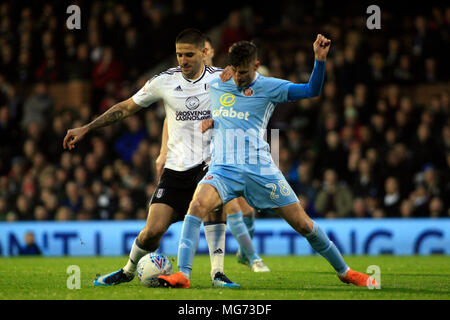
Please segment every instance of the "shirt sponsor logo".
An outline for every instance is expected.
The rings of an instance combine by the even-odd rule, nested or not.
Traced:
[[[234,105],[235,101],[235,96],[233,94],[229,93],[226,93],[221,95],[220,100],[221,105],[226,106],[224,107],[229,107],[233,105]]]
[[[176,118],[174,118],[178,121],[198,120],[203,120],[209,118],[211,118],[211,111],[209,110],[205,110],[199,111],[201,110],[197,111],[176,111]]]
[[[221,116],[224,117],[235,118],[248,121],[249,113],[250,112],[239,112],[235,110],[235,109],[231,107],[235,102],[235,97],[233,94],[229,93],[224,93],[220,98],[220,102],[222,106],[218,109],[216,109],[212,112],[213,117],[217,117]],[[226,107],[228,108],[223,108]]]
[[[212,117],[217,117],[221,116],[224,117],[235,118],[248,121],[249,113],[248,111],[244,113],[245,112],[238,112],[233,108],[225,108],[222,106],[218,109],[214,110],[212,114],[214,116]]]

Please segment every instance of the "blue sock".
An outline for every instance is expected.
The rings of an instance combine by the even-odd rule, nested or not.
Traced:
[[[341,254],[335,245],[328,237],[316,222],[313,222],[313,231],[305,236],[308,241],[312,247],[314,249],[321,255],[331,264],[338,274],[343,274],[347,271],[348,267],[345,262]]]
[[[201,219],[197,217],[190,214],[187,214],[184,219],[181,234],[178,250],[178,266],[179,270],[189,278],[191,274],[192,268],[193,259],[199,242],[200,234],[200,228],[202,221]]]
[[[252,215],[250,216],[245,216],[244,215],[243,220],[246,226],[248,231],[251,238],[252,239],[253,239],[255,227],[254,228],[255,213],[256,212],[252,211]]]
[[[252,265],[253,261],[260,258],[254,248],[252,241],[246,226],[243,220],[243,215],[241,211],[237,213],[231,214],[227,216],[227,220],[229,229],[232,234],[238,242],[240,246],[241,250],[249,259]]]

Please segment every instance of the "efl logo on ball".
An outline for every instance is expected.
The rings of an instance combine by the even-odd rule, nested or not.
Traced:
[[[137,265],[137,275],[139,280],[143,286],[150,287],[159,287],[158,275],[168,275],[173,272],[171,263],[169,259],[165,255],[158,253],[153,252],[146,255],[140,259]]]

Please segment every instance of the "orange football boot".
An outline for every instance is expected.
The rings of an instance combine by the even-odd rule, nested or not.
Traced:
[[[370,286],[369,285],[369,284],[374,287],[378,286],[378,284],[375,279],[366,274],[355,271],[354,271],[349,268],[345,277],[338,276],[339,279],[343,282],[349,284],[351,283],[357,286],[366,287]]]
[[[190,284],[190,282],[188,278],[181,272],[179,272],[169,275],[162,275],[158,276],[158,280],[159,282],[162,287],[183,288],[189,288]]]

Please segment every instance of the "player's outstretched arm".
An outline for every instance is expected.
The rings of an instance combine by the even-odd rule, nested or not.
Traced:
[[[132,98],[126,100],[118,103],[110,108],[101,115],[95,119],[91,122],[81,127],[68,130],[65,137],[63,141],[63,145],[64,149],[72,150],[77,142],[81,140],[89,131],[100,128],[110,125],[131,115],[143,108],[134,102]]]
[[[288,99],[292,101],[298,100],[304,98],[310,98],[318,96],[320,93],[323,85],[325,74],[325,65],[326,57],[329,51],[331,41],[319,33],[313,45],[313,48],[315,57],[315,61],[313,70],[308,83],[306,84],[290,84],[288,94]]]
[[[327,39],[327,38],[320,34],[318,34],[316,40],[313,44],[313,48],[315,56],[315,59],[321,61],[325,61],[330,48],[331,42],[331,40]]]

